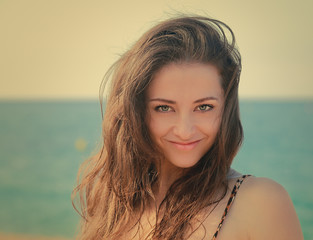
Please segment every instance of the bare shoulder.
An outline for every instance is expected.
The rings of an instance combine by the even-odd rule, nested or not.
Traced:
[[[279,199],[280,200],[285,200],[289,199],[289,195],[282,185],[281,185],[275,181],[268,178],[250,176],[250,177],[246,178],[243,185],[242,186],[239,194],[246,195],[245,198],[250,199],[256,200],[261,199],[267,199],[271,198],[271,200]]]
[[[281,184],[267,178],[251,177],[246,178],[239,190],[236,202],[236,207],[239,211],[241,216],[245,218],[246,229],[249,229],[248,235],[253,239],[257,240],[260,239],[282,239],[286,240],[291,239],[303,239],[302,233],[298,217],[297,216],[291,199],[288,193]]]

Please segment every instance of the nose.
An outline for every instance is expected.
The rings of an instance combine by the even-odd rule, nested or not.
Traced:
[[[195,124],[191,116],[187,115],[182,115],[184,116],[179,116],[176,122],[175,123],[173,130],[174,135],[178,138],[183,141],[186,141],[191,140],[195,132]]]

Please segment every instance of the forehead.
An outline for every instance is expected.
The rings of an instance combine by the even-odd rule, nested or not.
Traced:
[[[215,66],[210,64],[194,63],[172,63],[165,66],[158,71],[153,79],[150,84],[147,90],[147,94],[148,98],[155,98],[153,97],[172,99],[170,100],[188,99],[192,100],[196,98],[209,97],[223,98],[223,91],[221,85],[221,78],[218,70]]]

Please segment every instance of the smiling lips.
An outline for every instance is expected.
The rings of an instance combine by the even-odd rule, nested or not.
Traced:
[[[180,142],[168,141],[171,143],[178,149],[181,150],[191,150],[195,148],[196,146],[201,140],[196,140],[198,141],[189,142],[183,143],[185,142]]]

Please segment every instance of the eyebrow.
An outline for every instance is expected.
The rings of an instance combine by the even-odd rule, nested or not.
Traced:
[[[159,101],[164,102],[170,104],[176,104],[176,102],[175,101],[161,98],[154,98],[149,100],[150,102],[155,101]],[[199,103],[203,102],[207,100],[216,100],[217,102],[218,98],[214,97],[206,97],[204,98],[199,99],[193,102],[195,103]]]

